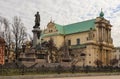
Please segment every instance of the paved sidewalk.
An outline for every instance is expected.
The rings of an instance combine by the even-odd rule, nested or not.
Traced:
[[[115,76],[119,76],[120,79],[120,73],[111,73],[113,74],[109,73],[86,73],[88,74],[82,73],[83,74],[79,73],[74,73],[76,74],[56,74],[42,75],[26,75],[12,76],[0,76],[0,79],[76,79],[83,78],[88,79],[89,76],[91,79],[92,79],[93,76],[93,78],[94,79],[98,79],[96,78],[95,78],[94,77],[105,76],[103,77],[108,76],[112,76],[110,75]],[[110,78],[105,78],[108,79]],[[116,79],[118,78],[113,78]],[[111,77],[110,79],[112,79]],[[102,79],[102,78],[101,77],[101,79]]]
[[[116,76],[112,75],[114,76],[88,76],[76,77],[71,77],[59,78],[45,78],[48,79],[120,79],[120,75],[114,75]]]

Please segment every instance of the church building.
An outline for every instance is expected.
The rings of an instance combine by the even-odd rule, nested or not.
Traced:
[[[72,60],[71,64],[74,64],[80,66],[96,66],[95,62],[98,60],[102,62],[102,66],[106,66],[110,65],[110,61],[112,58],[113,51],[114,47],[113,45],[113,41],[111,37],[111,30],[112,24],[111,26],[110,21],[104,18],[104,13],[101,11],[99,15],[99,17],[97,17],[94,19],[92,19],[80,22],[70,24],[66,25],[60,25],[55,23],[51,21],[48,23],[47,27],[44,31],[41,37],[42,41],[48,41],[52,38],[57,48],[60,48],[65,42],[68,45],[69,49],[69,54],[73,60]]]

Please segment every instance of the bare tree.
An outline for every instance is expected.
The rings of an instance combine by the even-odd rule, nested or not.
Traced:
[[[3,39],[4,37],[4,39],[6,43],[5,55],[7,58],[8,59],[10,53],[10,49],[11,39],[11,32],[10,25],[9,21],[5,18],[4,17],[0,17],[0,27],[1,25],[0,29],[1,35],[0,35]]]
[[[15,16],[13,21],[12,28],[14,37],[15,41],[14,39],[15,43],[15,47],[16,59],[18,59],[19,53],[18,52],[18,48],[20,48],[24,41],[27,35],[26,31],[25,33],[25,28],[22,22],[21,23],[21,19],[19,17]]]
[[[4,27],[4,37],[6,44],[7,48],[6,46],[7,50],[6,48],[7,58],[9,58],[10,50],[10,46],[12,42],[11,35],[10,23],[9,22],[6,18],[3,19]]]

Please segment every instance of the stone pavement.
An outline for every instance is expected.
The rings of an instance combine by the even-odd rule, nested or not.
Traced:
[[[46,75],[26,75],[12,76],[0,76],[0,79],[120,79],[120,74],[119,73],[117,74],[111,74],[107,73],[109,74],[103,73],[101,73],[97,74],[99,73],[94,73],[82,74],[78,73],[80,74],[77,73],[75,74],[56,74],[52,75],[54,74]]]
[[[82,77],[84,76],[80,77],[70,77],[58,78],[45,78],[48,79],[120,79],[120,75],[114,75],[116,76],[112,75],[114,76],[86,76]],[[44,77],[43,79],[45,79]]]

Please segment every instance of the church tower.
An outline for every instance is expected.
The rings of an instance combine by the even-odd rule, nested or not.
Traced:
[[[97,34],[97,42],[99,46],[99,59],[102,61],[103,65],[103,66],[108,65],[110,65],[110,61],[112,58],[113,48],[114,50],[113,40],[111,36],[111,31],[112,25],[110,23],[110,21],[109,21],[104,18],[104,14],[102,10],[101,11],[99,15],[99,17],[97,17],[95,24],[96,24],[97,30],[98,31]]]

